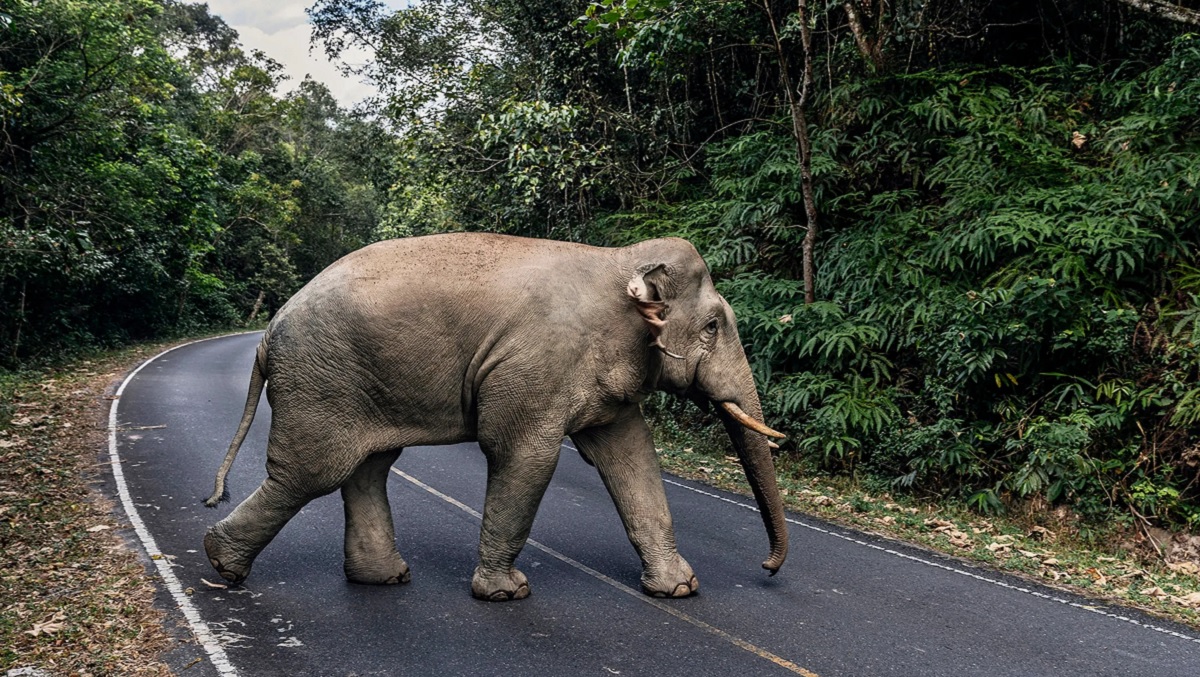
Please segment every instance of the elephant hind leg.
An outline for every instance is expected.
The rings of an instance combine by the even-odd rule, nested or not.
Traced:
[[[397,449],[369,455],[341,486],[345,517],[345,575],[351,582],[367,584],[388,584],[407,583],[411,578],[409,567],[396,550],[394,525],[387,493],[388,472],[403,450]]]
[[[235,584],[240,583],[249,575],[254,560],[286,524],[312,497],[295,491],[269,476],[259,487],[228,516],[209,529],[204,538],[205,550],[211,564],[223,578]]]

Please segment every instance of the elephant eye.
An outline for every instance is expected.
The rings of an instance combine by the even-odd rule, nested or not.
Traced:
[[[718,329],[718,322],[716,319],[712,319],[705,327],[705,332],[709,334],[715,334]]]

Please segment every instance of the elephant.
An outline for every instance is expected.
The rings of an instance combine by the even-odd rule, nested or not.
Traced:
[[[345,507],[344,574],[351,582],[373,584],[408,583],[410,569],[398,552],[386,486],[389,469],[405,447],[477,441],[487,460],[486,496],[472,594],[489,602],[520,599],[530,594],[528,578],[514,567],[557,463],[564,436],[570,436],[584,459],[598,470],[642,564],[641,591],[662,598],[695,594],[699,584],[690,565],[679,555],[651,432],[639,404],[657,390],[715,406],[744,468],[768,534],[770,554],[762,566],[774,576],[787,556],[788,532],[768,437],[784,437],[762,423],[760,400],[729,304],[715,289],[705,262],[689,241],[668,237],[617,248],[480,233],[454,233],[381,241],[351,253],[327,267],[285,303],[270,322],[257,349],[243,415],[206,503],[210,508],[229,498],[224,481],[250,426],[264,385],[272,411],[265,479],[249,497],[207,531],[203,541],[209,561],[221,576],[235,585],[248,577],[255,557],[308,501],[340,488]]]

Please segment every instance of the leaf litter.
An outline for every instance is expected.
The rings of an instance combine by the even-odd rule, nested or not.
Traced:
[[[12,413],[0,417],[0,587],[0,674],[95,675],[168,675],[172,672],[159,658],[164,650],[180,642],[164,629],[165,614],[154,606],[156,574],[147,570],[120,534],[125,518],[99,490],[98,482],[107,470],[105,423],[111,398],[105,394],[115,378],[140,355],[128,350],[108,354],[100,367],[82,362],[56,369],[10,375],[0,409]]]

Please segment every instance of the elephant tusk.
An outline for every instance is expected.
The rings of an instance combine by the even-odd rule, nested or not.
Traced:
[[[778,444],[772,441],[768,440],[767,443],[768,448],[776,450],[780,448]]]
[[[751,430],[759,433],[765,436],[783,439],[787,436],[774,430],[753,418],[732,402],[720,402],[721,406],[739,423],[743,426]]]

